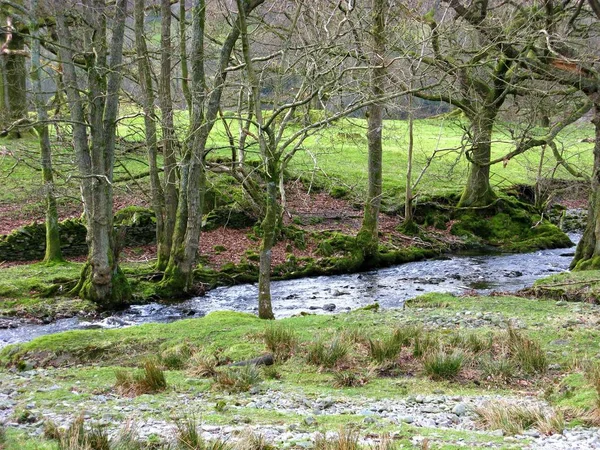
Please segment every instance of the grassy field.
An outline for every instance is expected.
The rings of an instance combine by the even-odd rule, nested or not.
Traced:
[[[365,190],[367,153],[365,133],[366,121],[361,119],[345,119],[307,139],[290,165],[290,175],[329,189],[335,186],[346,186],[359,200]],[[463,123],[455,119],[432,118],[415,121],[415,165],[413,171],[413,183],[421,176],[421,171],[426,170],[415,190],[423,196],[439,195],[461,192],[467,169],[466,161],[462,155],[464,140]],[[8,208],[16,204],[25,212],[41,218],[41,189],[37,142],[32,138],[4,141],[0,159],[0,176],[3,180],[4,189],[0,193],[0,206]],[[139,145],[143,136],[142,117],[133,117],[120,122],[119,133],[121,140],[130,144],[120,146],[115,169],[115,190],[118,201],[149,202],[148,178],[132,179],[148,170],[143,146]],[[387,120],[384,129],[384,197],[392,204],[401,203],[405,184],[408,133],[406,120]],[[79,203],[78,182],[73,152],[68,143],[54,139],[54,154],[59,200],[65,210],[77,208]],[[536,177],[542,149],[534,149],[503,164],[492,166],[492,184],[498,188],[518,184],[534,184]],[[592,144],[582,143],[582,139],[592,136],[593,132],[589,124],[576,124],[566,129],[556,141],[566,161],[589,173],[592,163]],[[217,122],[208,145],[212,148],[209,158],[228,157],[230,152],[223,122]],[[502,124],[494,134],[493,157],[500,157],[514,146],[508,130],[510,124]],[[561,167],[557,167],[551,152],[547,151],[544,159],[542,177],[572,179],[571,175]],[[178,135],[183,139],[186,127],[185,113],[177,116]],[[255,145],[248,150],[249,159],[257,158]],[[228,125],[237,133],[237,123],[229,118]]]
[[[253,316],[230,312],[214,312],[205,317],[168,324],[153,324],[124,329],[75,331],[38,338],[28,343],[5,349],[0,355],[1,362],[28,370],[22,374],[4,369],[0,374],[0,389],[18,393],[11,397],[9,424],[22,423],[20,431],[11,425],[7,434],[5,448],[56,448],[52,440],[25,437],[47,421],[65,424],[84,411],[87,424],[100,424],[112,433],[128,420],[153,426],[154,434],[143,439],[156,445],[172,440],[174,427],[174,423],[194,416],[203,430],[253,430],[255,435],[279,428],[289,430],[289,442],[281,434],[269,448],[358,448],[339,446],[338,433],[380,445],[372,448],[433,448],[440,449],[477,448],[522,448],[534,434],[523,436],[525,430],[534,428],[548,435],[585,424],[596,424],[600,395],[600,370],[594,361],[600,350],[600,310],[597,306],[511,297],[458,297],[436,294],[415,298],[405,310],[361,310],[330,316],[308,315],[266,324]],[[117,379],[150,360],[165,372],[166,386],[150,389],[120,385]],[[475,429],[420,423],[440,408],[455,411],[459,403],[467,405],[467,412],[459,414],[457,424],[474,423]],[[233,368],[225,364],[272,352],[275,356],[275,365],[261,369]],[[488,400],[507,405],[508,420],[490,417],[478,408]],[[386,407],[398,412],[397,404],[412,408],[413,421],[401,415],[386,414]],[[332,438],[329,447],[314,447],[316,431]],[[543,403],[544,413],[532,422],[510,414],[532,414]],[[385,434],[393,438],[388,447],[380,446]],[[241,438],[225,433],[231,445]]]

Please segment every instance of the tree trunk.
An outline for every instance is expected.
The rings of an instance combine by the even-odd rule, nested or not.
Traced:
[[[233,50],[240,34],[239,15],[222,44],[218,63],[209,96],[207,93],[204,54],[205,0],[195,0],[192,12],[192,50],[190,54],[191,76],[192,111],[186,153],[183,160],[175,230],[170,259],[159,289],[163,296],[189,294],[193,284],[193,270],[196,264],[200,237],[206,179],[204,160],[207,140],[217,118],[227,75],[227,70]],[[265,0],[245,0],[245,9],[246,15]]]
[[[144,31],[144,12],[145,0],[135,0],[134,4],[135,34],[140,85],[142,93],[142,102],[144,114],[145,137],[149,166],[152,206],[156,218],[157,270],[164,270],[171,249],[164,244],[172,237],[167,238],[165,227],[165,203],[163,190],[159,175],[157,159],[158,151],[156,122],[157,118],[154,111],[154,105],[155,101],[151,69]]]
[[[405,214],[403,226],[406,230],[414,230],[415,226],[413,219],[413,206],[412,177],[414,143],[414,122],[412,110],[412,95],[409,99],[408,137],[409,137],[408,147],[406,179],[405,206]]]
[[[594,157],[593,174],[591,182],[591,192],[589,201],[587,225],[582,238],[577,247],[574,259],[571,264],[571,269],[576,270],[595,270],[600,269],[600,98],[594,98],[594,114],[593,123],[595,127],[595,134]]]
[[[470,157],[471,160],[466,184],[458,205],[460,207],[472,207],[487,206],[497,198],[490,184],[490,168],[489,164],[491,157],[491,142],[495,114],[482,117],[471,118],[472,124],[473,138]]]
[[[164,270],[167,265],[172,244],[177,212],[177,175],[176,140],[173,113],[173,107],[170,82],[172,77],[171,62],[172,43],[171,38],[171,0],[161,0],[161,71],[159,91],[161,115],[165,182],[165,228],[161,245],[163,249],[163,253],[159,255],[157,266],[158,270]]]
[[[192,104],[192,96],[189,85],[189,76],[187,52],[186,29],[186,1],[179,1],[179,29],[181,70],[182,82],[182,89],[188,110],[188,113],[191,114]]]
[[[82,297],[93,301],[103,308],[114,308],[122,305],[132,296],[129,285],[118,265],[119,248],[115,240],[113,225],[113,197],[112,188],[116,138],[116,129],[121,79],[120,67],[122,63],[122,57],[127,0],[117,0],[110,49],[110,58],[108,58],[106,4],[87,10],[86,33],[91,39],[83,41],[95,51],[87,61],[87,104],[83,99],[79,85],[78,74],[75,68],[73,51],[73,37],[64,13],[56,15],[57,29],[61,45],[60,50],[69,107],[73,129],[73,140],[81,178],[81,188],[84,201],[87,232],[88,260],[82,271],[80,281],[73,291]],[[88,112],[86,119],[85,108]]]
[[[60,242],[57,206],[55,197],[50,139],[48,125],[48,115],[45,106],[42,84],[42,76],[39,33],[35,21],[32,21],[31,30],[32,37],[31,50],[31,78],[37,115],[37,122],[36,129],[40,142],[42,172],[46,202],[46,245],[44,263],[54,263],[64,261],[62,254]],[[32,0],[32,8],[37,9],[37,0]]]
[[[5,48],[2,52],[2,99],[0,124],[4,130],[16,121],[27,116],[27,105],[26,82],[27,75],[25,49],[25,39],[16,29],[10,17],[4,17],[6,20],[6,30],[3,35]],[[16,138],[21,138],[21,133],[18,128],[9,133],[9,137]]]
[[[380,102],[376,102],[368,107],[368,187],[363,219],[361,228],[357,236],[357,244],[364,257],[364,264],[368,266],[376,264],[378,257],[378,227],[382,188],[382,144],[383,106]],[[371,95],[376,98],[384,95],[384,89],[385,71],[383,57],[385,53],[385,0],[372,0],[373,16],[373,24],[372,31],[373,47],[371,61],[372,66],[371,73]]]
[[[267,184],[267,190],[266,213],[261,225],[263,233],[263,237],[260,254],[259,273],[258,300],[258,306],[259,318],[264,319],[274,319],[271,299],[270,280],[272,256],[272,249],[275,243],[277,234],[280,214],[280,209],[278,201],[277,183],[276,179],[271,177]]]

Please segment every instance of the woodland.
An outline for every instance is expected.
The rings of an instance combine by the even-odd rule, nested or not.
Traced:
[[[0,318],[0,449],[275,448],[357,449],[364,448],[600,448],[600,308],[600,2],[596,0],[277,0],[0,0]],[[388,293],[339,309],[352,286],[335,287],[339,276],[370,277],[415,261],[448,261],[448,269],[414,269],[420,283],[439,286],[454,278],[456,291],[418,289],[406,299]],[[251,313],[186,309],[189,319],[133,326],[123,318],[137,308],[179,306],[235,285],[252,286]],[[282,284],[287,299],[306,308],[296,315],[277,310],[274,283],[306,278],[331,298],[308,310],[315,297]],[[498,256],[524,253],[506,269],[452,269],[456,255]],[[519,278],[548,262],[550,268],[515,289],[489,289],[487,277]],[[392,288],[401,291],[415,280],[399,277]]]

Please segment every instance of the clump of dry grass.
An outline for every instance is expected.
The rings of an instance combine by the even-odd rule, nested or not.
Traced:
[[[546,372],[548,365],[547,357],[539,342],[526,336],[510,327],[507,332],[507,337],[508,349],[512,358],[524,372],[530,373],[535,372],[542,373]]]
[[[266,347],[271,351],[276,359],[282,361],[288,360],[295,350],[298,342],[298,338],[294,332],[290,327],[277,323],[269,324],[265,329],[263,337]]]
[[[527,429],[534,428],[545,434],[561,433],[565,425],[564,418],[561,413],[538,406],[526,405],[522,405],[500,401],[495,403],[490,402],[475,410],[482,425],[489,429],[495,430],[500,429],[506,433],[511,435],[523,433]]]
[[[116,382],[115,383],[115,388],[121,395],[134,396],[155,393],[163,391],[167,388],[167,382],[163,371],[154,360],[149,360],[144,363],[143,371],[133,373],[123,370],[119,370],[115,371]]]
[[[200,377],[210,378],[215,376],[217,372],[217,368],[219,364],[217,357],[213,355],[209,355],[202,353],[195,353],[189,360],[187,364],[187,371],[190,375]]]
[[[244,392],[250,390],[251,387],[256,385],[262,381],[260,370],[254,365],[238,366],[227,367],[217,372],[214,378],[214,387],[218,389],[230,392]]]
[[[359,435],[355,430],[347,429],[341,429],[336,437],[332,439],[327,439],[322,435],[318,435],[315,440],[314,449],[317,450],[360,450],[359,439]]]

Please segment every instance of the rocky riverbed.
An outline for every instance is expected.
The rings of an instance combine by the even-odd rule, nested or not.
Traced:
[[[276,382],[267,387],[255,387],[248,393],[232,395],[225,394],[172,392],[159,398],[143,396],[133,400],[108,392],[77,397],[77,382],[70,388],[74,399],[54,404],[48,400],[34,399],[64,389],[65,385],[51,384],[53,379],[61,379],[64,374],[61,370],[38,369],[24,372],[4,374],[0,383],[0,422],[24,431],[31,436],[42,436],[45,420],[64,426],[81,414],[92,424],[106,427],[111,435],[116,435],[125,423],[134,424],[141,440],[161,439],[166,441],[175,439],[175,420],[188,416],[200,417],[213,415],[216,403],[222,405],[222,414],[231,423],[226,425],[202,419],[200,427],[203,437],[210,440],[219,439],[234,442],[244,437],[248,431],[258,435],[279,448],[310,448],[319,434],[319,424],[332,417],[351,423],[363,424],[367,429],[390,428],[397,429],[390,437],[399,436],[404,426],[413,430],[412,442],[417,445],[427,438],[432,445],[436,443],[435,431],[453,430],[466,432],[444,442],[468,447],[475,445],[489,448],[564,449],[600,449],[600,431],[595,428],[571,428],[559,434],[545,435],[534,428],[516,436],[505,436],[502,430],[481,431],[475,410],[500,401],[514,404],[550,408],[546,403],[530,396],[471,395],[446,395],[440,391],[436,394],[374,400],[369,398],[334,395],[309,396],[298,390],[285,390]],[[262,424],[265,412],[280,418],[279,424]],[[376,443],[379,437],[366,437],[361,440],[366,444]],[[324,433],[330,438],[337,434],[333,430]],[[24,386],[32,386],[32,391],[23,390]]]

